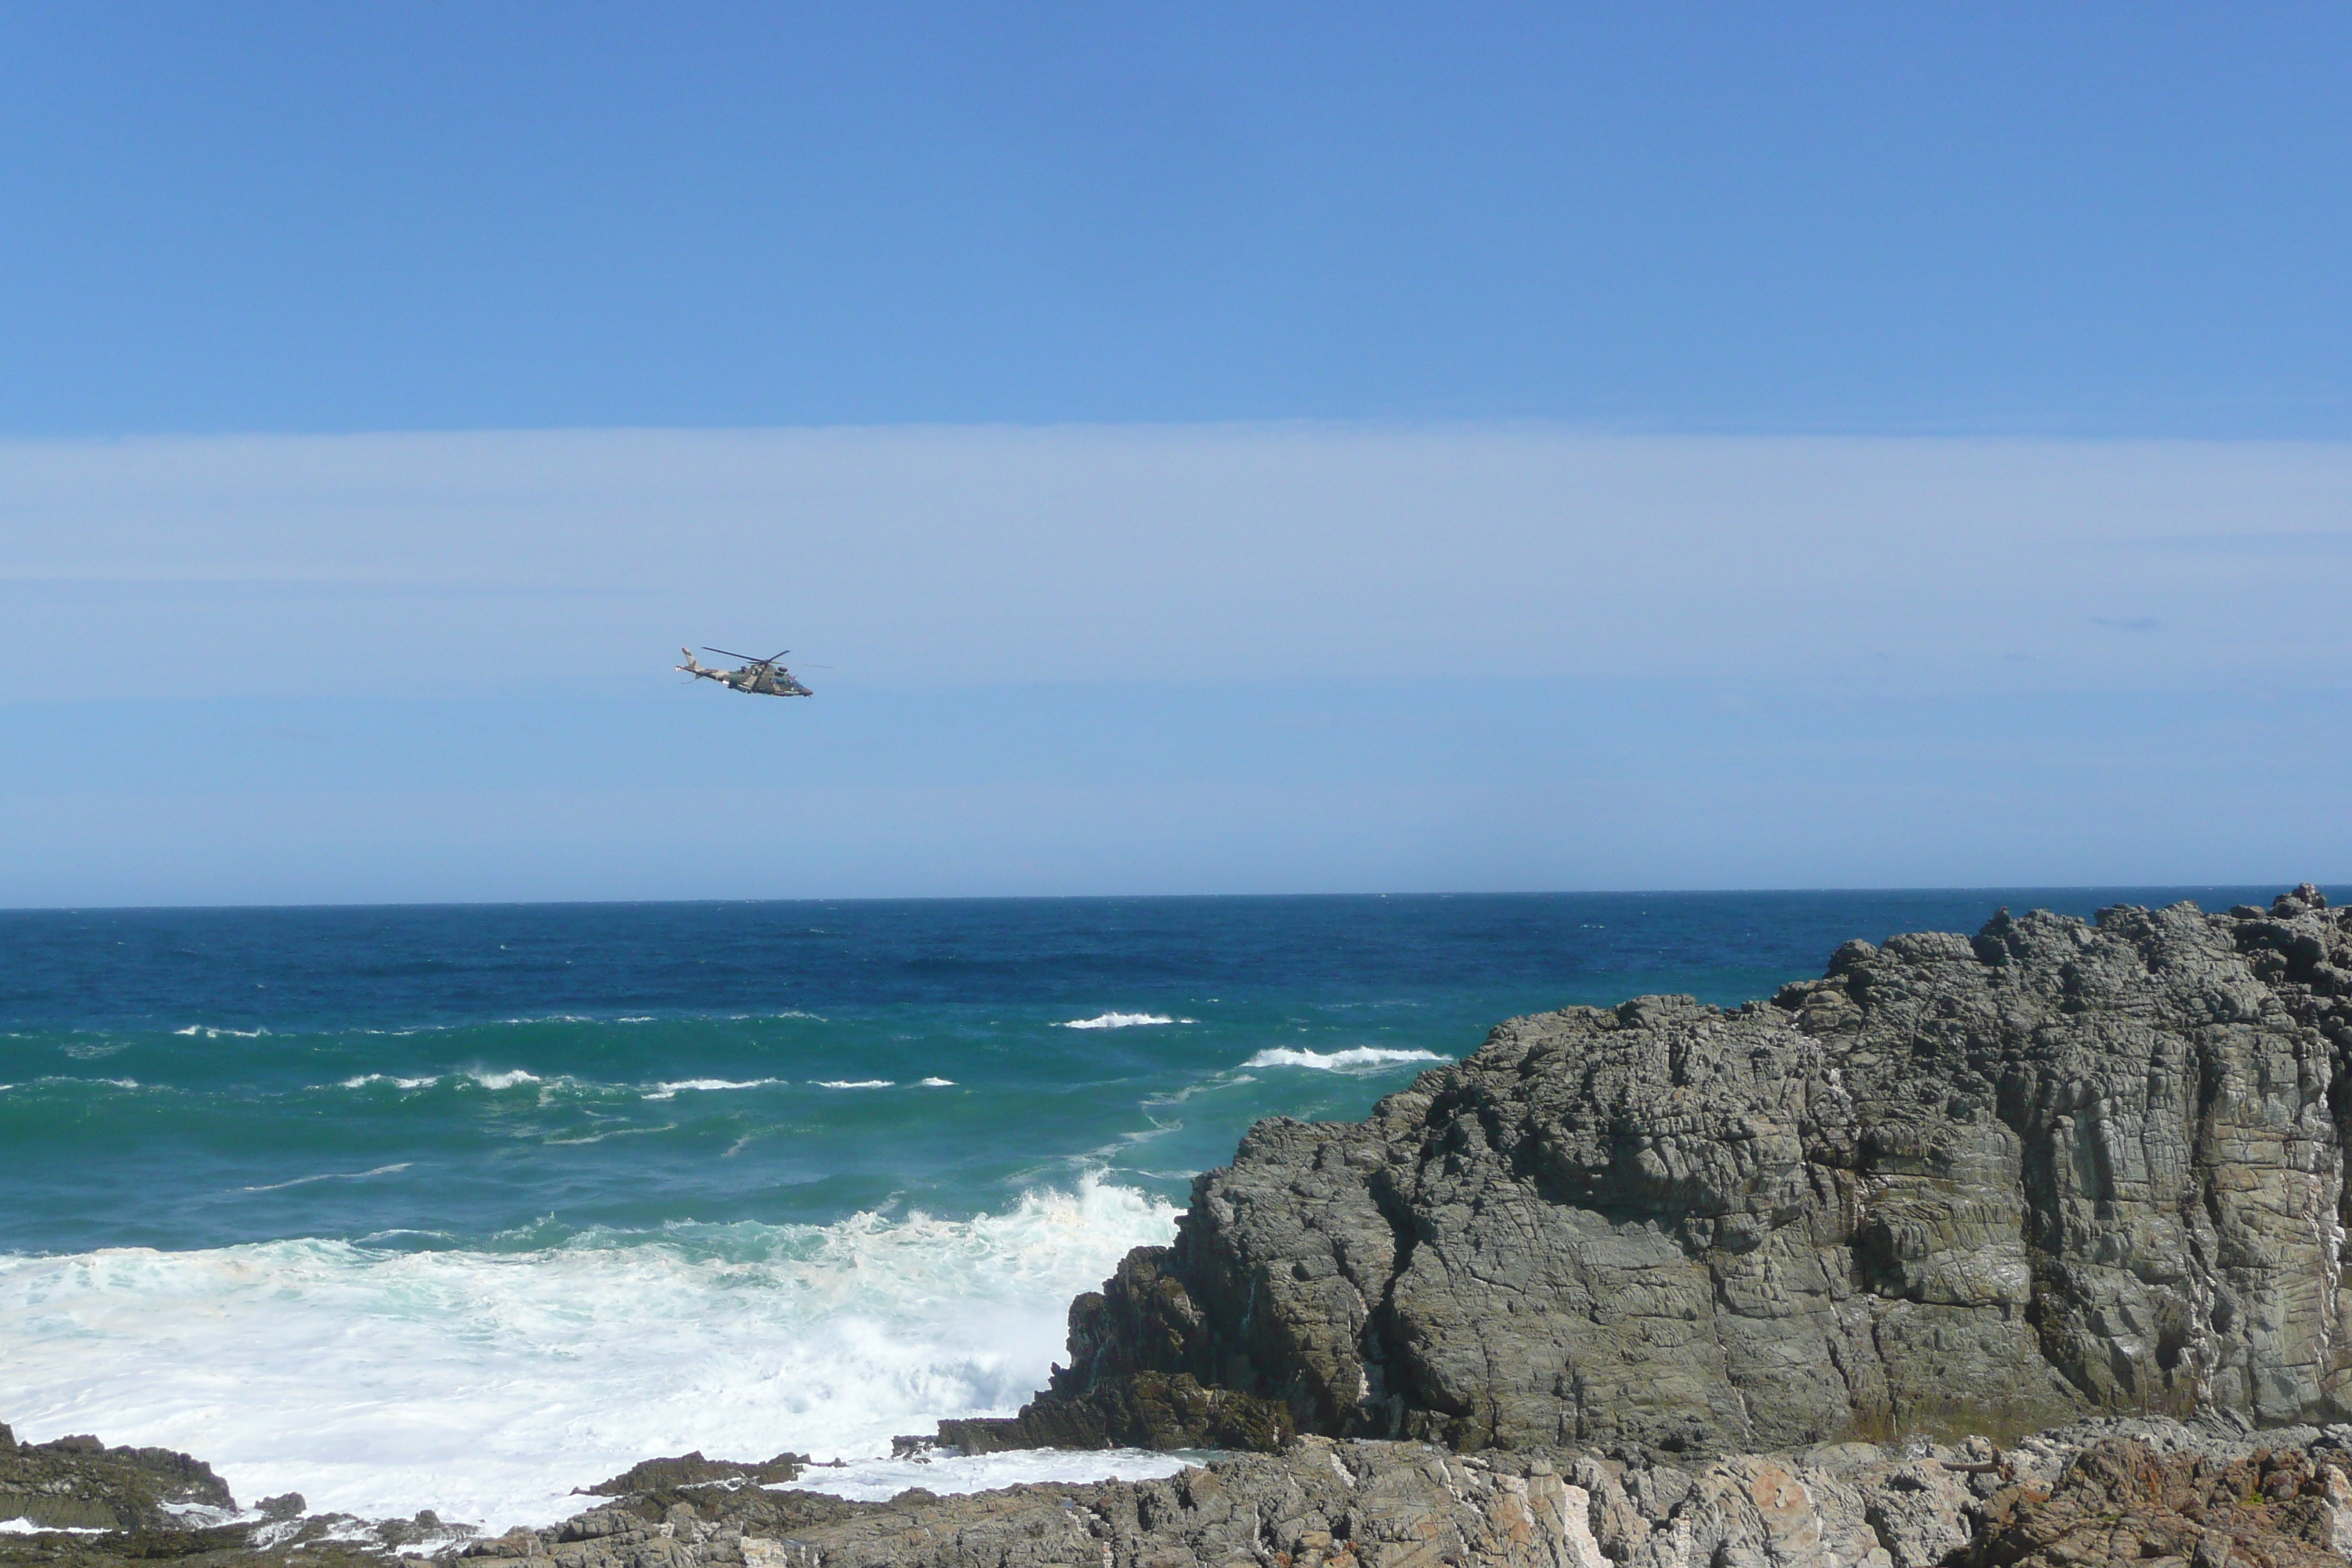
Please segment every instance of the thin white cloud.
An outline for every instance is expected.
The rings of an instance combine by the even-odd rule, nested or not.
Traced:
[[[1946,689],[2206,686],[2288,668],[2352,668],[2339,608],[2352,582],[2352,553],[2332,546],[2352,510],[2352,447],[2320,444],[1608,437],[1548,427],[1283,426],[497,433],[19,443],[0,447],[0,698],[105,695],[121,671],[57,660],[79,646],[170,654],[174,690],[192,695],[340,690],[481,691],[510,685],[522,660],[575,680],[658,680],[678,644],[785,645],[835,669],[832,683],[1381,678],[1764,680]]]

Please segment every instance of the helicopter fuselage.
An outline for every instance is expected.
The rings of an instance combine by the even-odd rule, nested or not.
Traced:
[[[769,669],[740,669],[719,677],[732,689],[752,694],[791,697],[805,697],[813,695],[812,691],[785,671]]]
[[[808,697],[814,694],[777,661],[757,661],[730,671],[701,666],[689,650],[684,650],[688,663],[675,668],[696,678],[712,679],[734,690],[751,694],[787,697]]]

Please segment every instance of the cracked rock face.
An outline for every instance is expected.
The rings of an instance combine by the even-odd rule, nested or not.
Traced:
[[[2326,1568],[2352,1529],[2351,1428],[2299,1428],[2252,1437],[2233,1426],[2132,1419],[2093,1422],[2042,1434],[2006,1455],[1982,1436],[1948,1448],[1916,1438],[1895,1448],[1854,1443],[1688,1464],[1571,1452],[1454,1454],[1421,1443],[1297,1438],[1276,1455],[1234,1456],[1158,1481],[1028,1486],[948,1499],[915,1489],[879,1505],[704,1483],[628,1496],[547,1533],[522,1531],[467,1548],[467,1558],[509,1558],[512,1568],[2011,1568],[2176,1555],[2179,1568]]]
[[[2192,1453],[2166,1454],[2143,1442],[2124,1438],[2083,1452],[2052,1491],[2022,1487],[2003,1491],[1984,1510],[1978,1536],[1955,1560],[1955,1568],[2056,1568],[2086,1562],[2147,1562],[2161,1568],[2340,1568],[2352,1540],[2352,1495],[2337,1452],[2320,1458],[2287,1447],[2225,1458]]]
[[[481,1540],[430,1519],[368,1523],[332,1515],[197,1530],[0,1536],[0,1562],[29,1568],[132,1568],[168,1560],[194,1568],[394,1568],[421,1549],[447,1568],[2063,1568],[2086,1563],[2146,1562],[2158,1568],[2338,1568],[2352,1539],[2352,1426],[2259,1432],[2210,1415],[2193,1426],[2164,1419],[2099,1419],[2037,1435],[2004,1452],[1981,1436],[1949,1447],[1915,1437],[1895,1447],[1848,1443],[1694,1462],[1567,1450],[1459,1454],[1415,1442],[1296,1438],[1277,1455],[1235,1455],[1158,1481],[1030,1485],[954,1498],[913,1489],[887,1503],[845,1501],[761,1479],[795,1467],[791,1455],[757,1466],[709,1461],[698,1455],[650,1461],[589,1490],[599,1503],[562,1524]]]
[[[2003,911],[1973,938],[1928,932],[1842,946],[1822,977],[1728,1012],[1671,995],[1510,1020],[1465,1062],[1431,1072],[1359,1124],[1259,1123],[1231,1165],[1201,1177],[1173,1247],[1140,1249],[1071,1310],[1071,1364],[1020,1418],[959,1425],[968,1448],[1041,1441],[1199,1442],[1181,1412],[1213,1412],[1216,1442],[1247,1432],[1436,1439],[1462,1448],[1612,1445],[1698,1456],[1925,1432],[2011,1435],[2097,1412],[2236,1411],[2263,1425],[2338,1420],[2352,1411],[2352,1327],[2342,1321],[2345,1127],[2352,1113],[2352,921],[2306,884],[2264,910],[2107,909],[2094,921]]]
[[[94,1436],[68,1436],[43,1444],[18,1444],[7,1426],[0,1424],[0,1521],[22,1521],[20,1528],[78,1531],[133,1531],[172,1528],[178,1523],[173,1508],[230,1511],[236,1507],[227,1488],[206,1465],[184,1454],[152,1447],[108,1447]]]

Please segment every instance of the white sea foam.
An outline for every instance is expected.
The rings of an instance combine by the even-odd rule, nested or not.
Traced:
[[[243,1030],[201,1026],[190,1026],[173,1031],[173,1035],[184,1037],[201,1037],[208,1039],[226,1037],[241,1038],[256,1038],[264,1037],[269,1032],[265,1029]]]
[[[499,1072],[469,1071],[467,1076],[482,1088],[494,1090],[501,1090],[525,1084],[538,1084],[543,1082],[540,1076],[522,1069],[512,1069]]]
[[[1288,1067],[1330,1071],[1361,1071],[1416,1061],[1440,1062],[1453,1059],[1424,1049],[1370,1047],[1355,1047],[1327,1053],[1289,1047],[1275,1047],[1259,1051],[1242,1065],[1246,1068]]]
[[[772,1078],[754,1080],[729,1080],[711,1079],[670,1081],[658,1083],[643,1097],[649,1100],[663,1100],[672,1099],[680,1091],[695,1091],[709,1092],[758,1089],[783,1084],[790,1080]]]
[[[657,1134],[675,1130],[677,1123],[666,1123],[654,1126],[617,1128],[579,1136],[547,1136],[541,1141],[547,1146],[585,1145],[597,1143],[611,1138]]]
[[[943,1078],[934,1077],[928,1077],[919,1080],[919,1087],[954,1087],[954,1081]]]
[[[1095,1029],[1192,1024],[1194,1019],[1151,1014],[1109,1012],[1089,1018],[1065,1022],[1055,1026],[1076,1029]]]
[[[358,1172],[324,1173],[267,1184],[244,1186],[235,1190],[244,1193],[260,1193],[277,1191],[320,1182],[361,1180],[402,1172],[411,1168],[411,1162],[403,1162]]]
[[[867,1079],[864,1080],[818,1080],[816,1087],[836,1089],[859,1089],[894,1087],[894,1080]]]
[[[1025,1483],[1076,1483],[1105,1479],[1149,1479],[1175,1474],[1187,1461],[1169,1454],[1136,1449],[1081,1450],[1028,1449],[970,1456],[946,1456],[924,1460],[892,1458],[854,1460],[842,1468],[810,1468],[787,1486],[793,1489],[820,1491],[854,1500],[885,1500],[913,1486],[944,1495],[961,1494]]]
[[[437,1077],[430,1075],[412,1078],[403,1078],[379,1073],[372,1073],[342,1080],[339,1086],[345,1089],[360,1089],[382,1083],[390,1083],[403,1090],[413,1090],[432,1086],[438,1081]]]
[[[560,1248],[517,1254],[392,1250],[305,1239],[175,1253],[121,1248],[71,1256],[0,1257],[0,1365],[7,1366],[12,1423],[29,1441],[93,1430],[116,1442],[188,1449],[211,1461],[241,1498],[299,1489],[316,1510],[404,1518],[421,1507],[494,1529],[566,1517],[582,1506],[569,1492],[656,1455],[688,1451],[754,1458],[790,1449],[862,1461],[859,1469],[816,1473],[851,1486],[887,1452],[892,1434],[925,1430],[940,1416],[1011,1413],[1042,1383],[1062,1347],[1068,1299],[1097,1285],[1132,1247],[1169,1240],[1176,1211],[1138,1191],[1089,1180],[1074,1194],[1030,1194],[1008,1213],[960,1221],[860,1215],[829,1226],[672,1226],[659,1236],[589,1236]],[[1128,1461],[1095,1455],[1085,1473],[1102,1476]],[[1019,1478],[976,1468],[975,1487]],[[932,1489],[957,1473],[931,1465]]]

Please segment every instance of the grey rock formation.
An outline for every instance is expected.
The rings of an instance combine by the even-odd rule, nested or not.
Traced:
[[[1998,916],[1975,937],[1920,933],[1840,947],[1822,977],[1729,1012],[1670,995],[1507,1021],[1467,1061],[1429,1073],[1360,1124],[1259,1123],[1229,1166],[1201,1177],[1173,1247],[1140,1249],[1071,1310],[1071,1363],[1020,1418],[958,1426],[966,1447],[1056,1440],[1202,1442],[1165,1414],[1184,1401],[1138,1399],[1139,1380],[1218,1394],[1223,1442],[1237,1429],[1434,1439],[1465,1449],[1601,1444],[1699,1456],[1926,1432],[2011,1435],[2096,1412],[2235,1411],[2260,1424],[2333,1420],[2352,1412],[2352,1329],[2343,1314],[2346,1120],[2352,1115],[2352,922],[2306,884],[2263,910],[2107,909],[2092,924],[2041,912]]]
[[[1457,1454],[1420,1443],[1303,1437],[1276,1455],[1235,1456],[1151,1482],[1028,1486],[955,1498],[914,1489],[886,1504],[852,1504],[806,1494],[711,1482],[628,1495],[547,1532],[521,1531],[465,1549],[494,1568],[2062,1568],[2072,1563],[2175,1557],[2165,1568],[2326,1568],[2352,1539],[2352,1428],[2298,1428],[2254,1438],[2234,1429],[2135,1419],[2094,1421],[2043,1434],[2005,1455],[1981,1436],[1957,1447],[1845,1444],[1688,1464],[1565,1451]]]
[[[173,1508],[233,1511],[236,1507],[227,1489],[207,1466],[185,1454],[158,1448],[109,1447],[94,1436],[69,1436],[41,1444],[17,1444],[8,1427],[0,1424],[0,1521],[22,1521],[25,1526],[63,1530],[140,1531],[179,1525]]]
[[[185,1530],[134,1527],[95,1534],[0,1534],[0,1563],[30,1568],[135,1568],[168,1559],[190,1568],[394,1568],[421,1555],[464,1568],[1188,1568],[1194,1563],[1276,1568],[2071,1568],[2085,1563],[2147,1563],[2149,1568],[2338,1568],[2352,1545],[2352,1426],[2258,1432],[2210,1417],[2196,1426],[2162,1419],[2102,1418],[2032,1436],[2004,1453],[1983,1436],[1946,1447],[1917,1437],[1890,1447],[1853,1442],[1694,1462],[1584,1450],[1450,1452],[1425,1443],[1300,1437],[1276,1455],[1234,1455],[1154,1482],[1034,1485],[949,1498],[913,1489],[887,1503],[849,1502],[757,1479],[774,1466],[659,1459],[588,1490],[597,1505],[561,1524],[474,1540],[431,1519],[369,1523],[333,1514]]]

